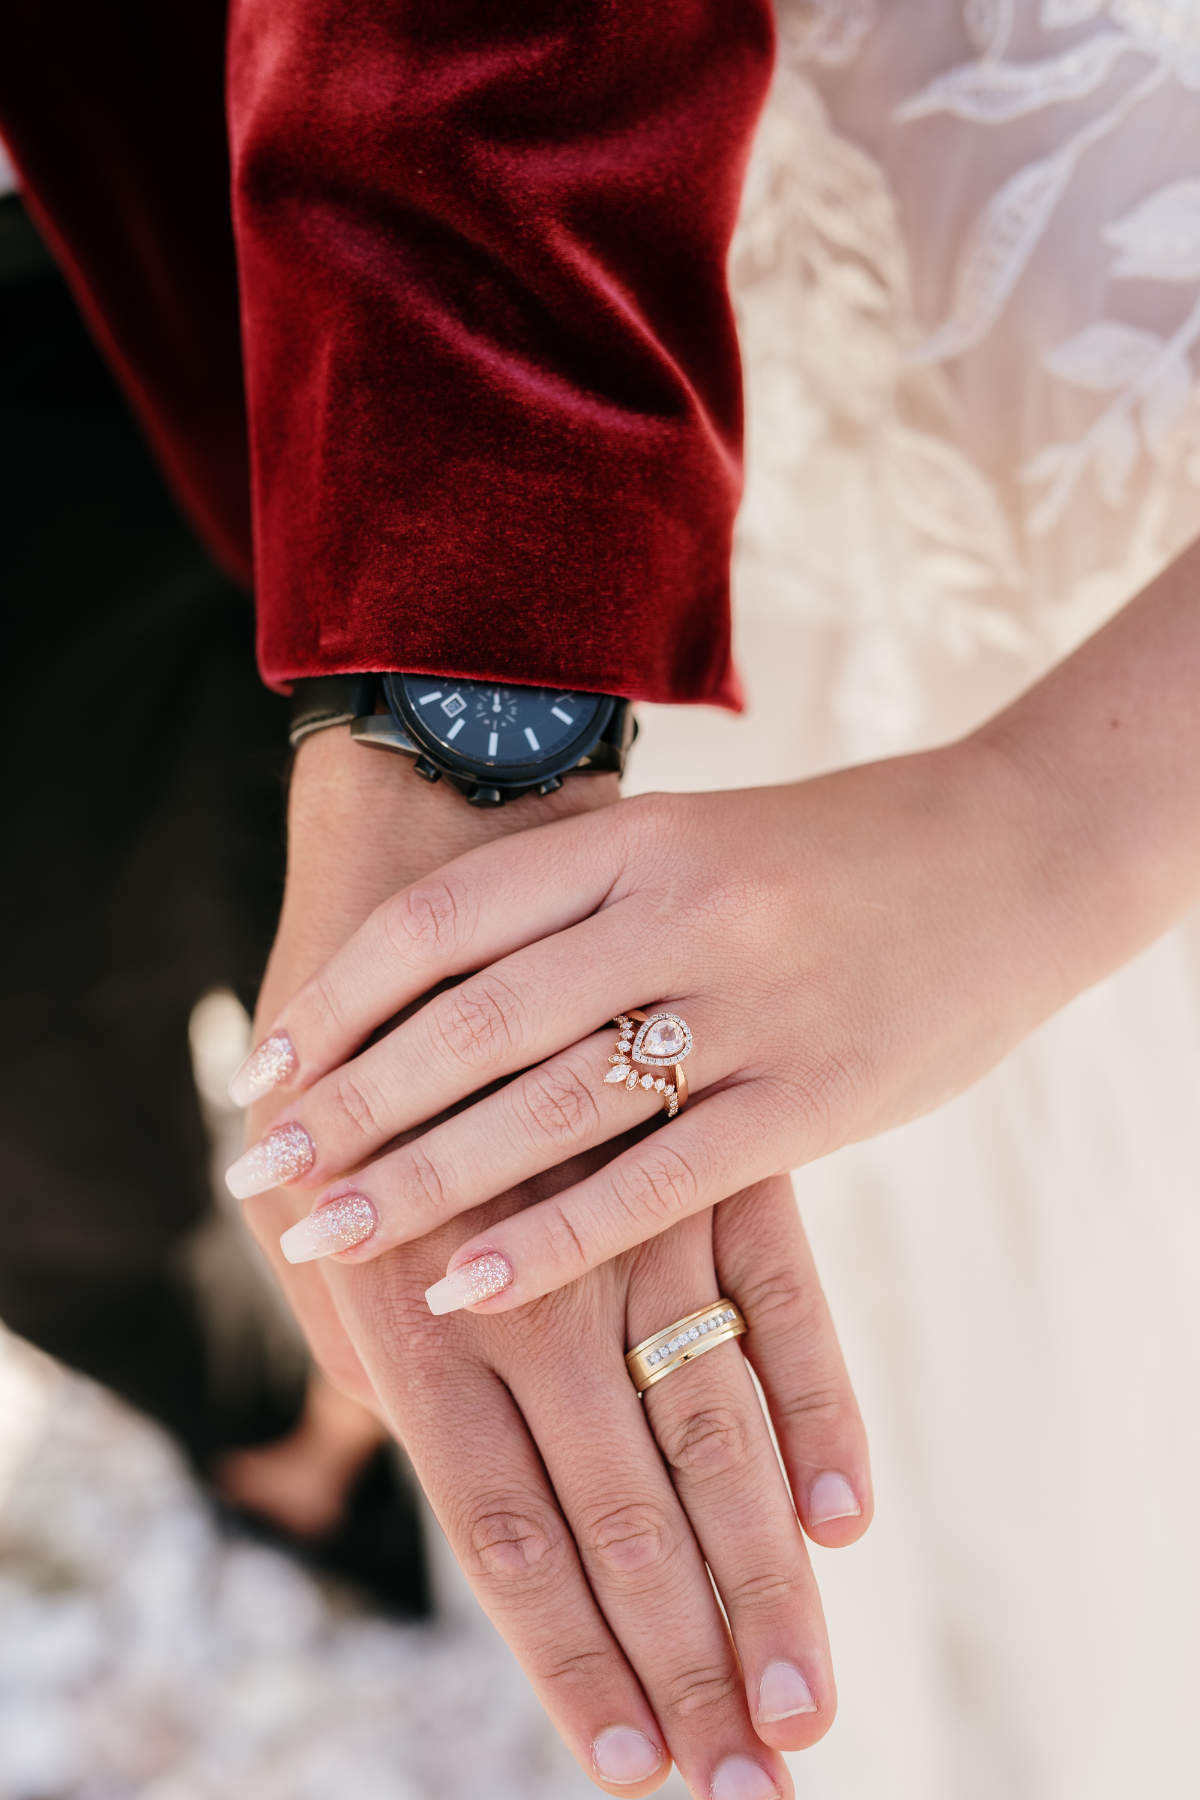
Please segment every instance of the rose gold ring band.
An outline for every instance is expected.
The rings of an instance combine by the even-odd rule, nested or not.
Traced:
[[[610,1066],[604,1077],[605,1083],[621,1083],[630,1091],[640,1088],[659,1092],[668,1117],[672,1119],[687,1101],[689,1089],[683,1062],[693,1049],[693,1036],[690,1028],[678,1014],[662,1011],[650,1013],[635,1008],[629,1014],[617,1016],[615,1021],[619,1034],[615,1051],[609,1058]]]

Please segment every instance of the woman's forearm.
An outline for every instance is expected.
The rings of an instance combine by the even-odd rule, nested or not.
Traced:
[[[981,743],[1002,749],[1022,775],[1047,892],[1063,900],[1076,927],[1070,958],[1080,954],[1092,965],[1092,980],[1120,964],[1200,901],[1200,546],[1199,540],[1107,625],[975,735]]]

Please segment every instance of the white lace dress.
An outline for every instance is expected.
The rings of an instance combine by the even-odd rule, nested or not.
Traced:
[[[635,771],[643,785],[725,785],[815,770],[945,739],[988,715],[1131,596],[1200,532],[1200,9],[1192,0],[783,0],[779,78],[758,140],[733,264],[749,386],[750,461],[737,564],[739,634],[752,707],[747,720],[672,711],[651,718]],[[1187,925],[1054,1021],[973,1092],[933,1117],[802,1172],[797,1182],[874,1438],[880,1518],[863,1547],[819,1558],[841,1677],[842,1715],[831,1739],[796,1765],[803,1800],[1181,1800],[1197,1791],[1193,1725],[1200,1660],[1200,1448],[1195,1423],[1200,1372],[1200,925]]]

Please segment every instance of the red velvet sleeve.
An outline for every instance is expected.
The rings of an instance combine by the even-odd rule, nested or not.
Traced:
[[[771,70],[773,25],[766,0],[358,0],[233,0],[229,46],[229,113],[251,455],[261,669],[270,683],[337,669],[399,668],[607,690],[660,700],[739,701],[729,653],[728,581],[732,525],[741,490],[741,373],[724,269],[750,141]]]

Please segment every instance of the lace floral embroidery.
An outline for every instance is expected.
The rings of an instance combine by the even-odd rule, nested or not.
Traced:
[[[752,315],[769,210],[777,230],[804,229],[804,247],[775,253],[792,264],[792,293],[809,345],[795,355],[809,385],[792,396],[810,448],[821,438],[824,461],[809,455],[805,475],[839,460],[841,480],[866,484],[883,534],[903,528],[907,549],[890,542],[889,584],[944,619],[948,601],[986,633],[1038,629],[1030,609],[1048,602],[1077,629],[1146,580],[1200,528],[1200,0],[780,0],[780,69],[738,246],[742,311]],[[947,233],[948,206],[931,231],[911,202],[913,166],[926,154],[961,165],[958,187],[929,168],[931,192],[980,191],[974,207]],[[1013,404],[1040,434],[1005,447],[964,398],[988,387],[988,370],[1013,366]],[[1060,289],[1079,298],[1074,322],[1061,299],[1039,311],[1064,225],[1080,264],[1063,270]],[[910,177],[908,214],[886,207],[894,163]],[[846,186],[841,211],[798,157],[824,159],[826,187]],[[784,109],[806,127],[784,169]],[[913,297],[942,289],[942,303],[923,327]],[[830,543],[830,582],[855,585]],[[753,541],[768,509],[756,521],[752,486],[747,536]],[[1122,198],[1104,214],[1114,168]],[[830,82],[831,125],[816,95]],[[778,410],[782,355],[771,353]],[[862,95],[881,96],[874,113],[853,90],[862,75]],[[784,270],[770,271],[782,306]],[[822,371],[838,364],[837,387]],[[891,72],[915,67],[916,81]]]

